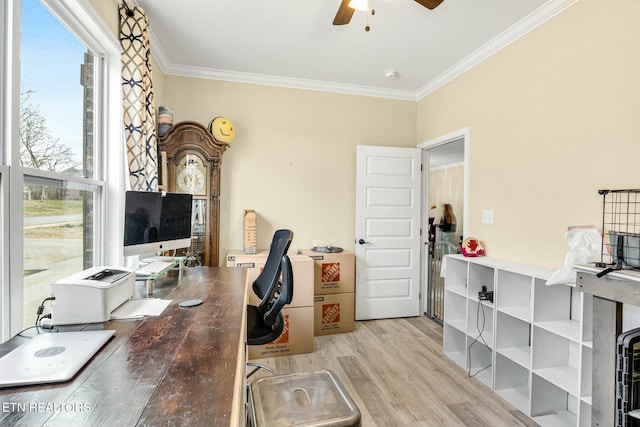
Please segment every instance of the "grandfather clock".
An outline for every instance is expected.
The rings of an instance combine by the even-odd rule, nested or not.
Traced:
[[[190,121],[184,121],[174,125],[159,141],[159,148],[163,165],[161,173],[161,187],[171,192],[189,193],[193,195],[192,234],[192,245],[187,252],[187,265],[219,266],[219,222],[220,168],[223,153],[230,145],[216,140],[211,133],[201,124]]]

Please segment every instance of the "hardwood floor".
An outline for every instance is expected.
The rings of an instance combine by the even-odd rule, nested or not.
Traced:
[[[319,369],[329,369],[337,375],[349,394],[361,411],[363,427],[465,427],[538,426],[534,422],[499,397],[442,354],[442,327],[426,317],[363,321],[357,322],[355,332],[315,337],[315,349],[313,353],[254,360],[274,368],[280,374],[309,371]]]

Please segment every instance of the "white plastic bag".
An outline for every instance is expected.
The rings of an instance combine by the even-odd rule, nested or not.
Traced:
[[[547,280],[546,285],[570,284],[575,286],[576,280],[576,272],[572,269],[576,265],[586,264],[590,262],[599,262],[601,257],[602,243],[602,237],[595,227],[591,226],[587,227],[578,227],[570,228],[566,234],[565,239],[569,246],[569,251],[565,257],[564,266],[554,272],[551,277]]]

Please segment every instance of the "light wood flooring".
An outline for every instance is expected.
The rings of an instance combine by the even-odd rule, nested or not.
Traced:
[[[538,425],[495,394],[442,354],[442,327],[424,316],[420,317],[364,321],[356,322],[355,332],[315,337],[315,349],[313,353],[254,360],[272,367],[280,374],[302,372],[320,369],[328,369],[334,372],[361,411],[362,427],[433,427],[484,426],[489,427]]]

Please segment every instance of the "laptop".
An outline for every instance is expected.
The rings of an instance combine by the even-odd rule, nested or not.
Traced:
[[[25,343],[0,358],[0,388],[24,385],[53,383],[66,381],[72,378],[104,345],[114,334],[115,330],[100,330],[98,331],[85,331],[40,333]]]

